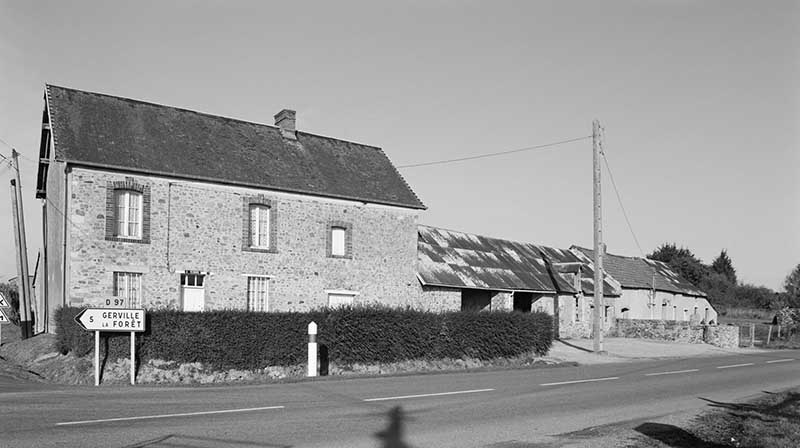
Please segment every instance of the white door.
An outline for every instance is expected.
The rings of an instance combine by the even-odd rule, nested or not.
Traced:
[[[204,306],[205,302],[204,295],[204,275],[200,274],[181,274],[181,283],[183,310],[189,312],[197,312],[204,311]]]

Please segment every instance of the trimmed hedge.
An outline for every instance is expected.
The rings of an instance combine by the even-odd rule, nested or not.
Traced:
[[[297,313],[256,313],[241,311],[217,311],[191,313],[169,310],[148,311],[146,331],[137,335],[137,355],[140,360],[157,359],[179,362],[201,362],[219,369],[257,369],[272,365],[291,366],[305,363],[307,355],[307,324],[312,321],[317,322],[319,330],[318,342],[327,346],[330,361],[339,364],[393,362],[415,359],[476,358],[484,360],[501,357],[513,357],[532,351],[541,356],[548,352],[553,340],[552,319],[547,313],[489,312],[456,312],[438,313],[382,307],[346,307],[336,309]],[[93,334],[81,329],[72,319],[82,308],[66,307],[57,311],[58,326],[57,337],[58,350],[63,353],[73,352],[80,357],[93,350]],[[111,359],[129,357],[129,333],[101,333],[101,349]]]

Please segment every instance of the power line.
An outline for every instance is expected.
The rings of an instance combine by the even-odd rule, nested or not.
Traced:
[[[604,151],[601,154],[607,170],[619,204],[626,222],[629,230],[642,257],[645,258],[644,253],[637,237],[622,201],[621,195],[615,181],[608,161],[607,156]]]
[[[449,159],[437,161],[396,166],[398,169],[444,164],[465,161],[497,156],[521,152],[547,148],[568,143],[584,140],[592,138],[591,135],[551,143],[527,147],[511,150],[477,155],[459,158]]]

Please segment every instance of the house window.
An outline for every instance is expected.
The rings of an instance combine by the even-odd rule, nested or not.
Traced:
[[[250,247],[262,249],[270,249],[270,207],[259,204],[251,204],[249,208],[250,224]]]
[[[345,256],[346,253],[345,246],[346,229],[341,227],[331,227],[331,256]]]
[[[106,219],[106,240],[142,243],[149,243],[150,219],[150,186],[136,183],[132,178],[128,177],[125,181],[108,182],[107,188]]]
[[[247,301],[247,311],[264,312],[269,310],[268,304],[269,290],[269,278],[262,276],[248,276]]]
[[[141,281],[142,273],[120,272],[114,272],[114,296],[121,300],[119,304],[120,307],[136,308],[141,307],[142,303]]]
[[[243,237],[242,250],[254,252],[277,252],[277,205],[275,201],[263,196],[244,197],[243,224]]]
[[[352,227],[350,223],[339,221],[335,221],[328,224],[326,241],[327,249],[327,254],[329,257],[342,258],[352,258]]]
[[[582,313],[580,301],[580,297],[575,297],[575,322],[580,322],[581,320]]]
[[[328,296],[328,308],[335,308],[345,306],[350,306],[354,304],[354,300],[355,296],[359,294],[358,292],[345,290],[327,290],[326,292]]]
[[[142,235],[141,231],[142,213],[142,194],[138,192],[127,190],[115,190],[116,216],[116,221],[117,225],[116,236],[122,238],[141,239]]]

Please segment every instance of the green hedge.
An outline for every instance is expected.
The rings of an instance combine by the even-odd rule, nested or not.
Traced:
[[[487,359],[516,356],[531,351],[542,356],[548,352],[553,340],[552,319],[547,313],[489,312],[456,312],[438,313],[380,307],[355,307],[300,313],[255,313],[240,311],[218,311],[191,313],[168,310],[148,311],[146,331],[137,335],[137,356],[140,360],[159,359],[180,362],[201,362],[218,368],[257,369],[270,365],[297,365],[306,363],[307,326],[310,321],[318,322],[319,343],[327,346],[330,361],[338,364],[392,362],[414,359],[471,358]],[[58,327],[57,338],[59,351],[83,356],[93,350],[93,333],[79,329],[73,318],[82,308],[68,307],[57,311]],[[101,347],[110,359],[129,357],[128,333],[102,333]]]

